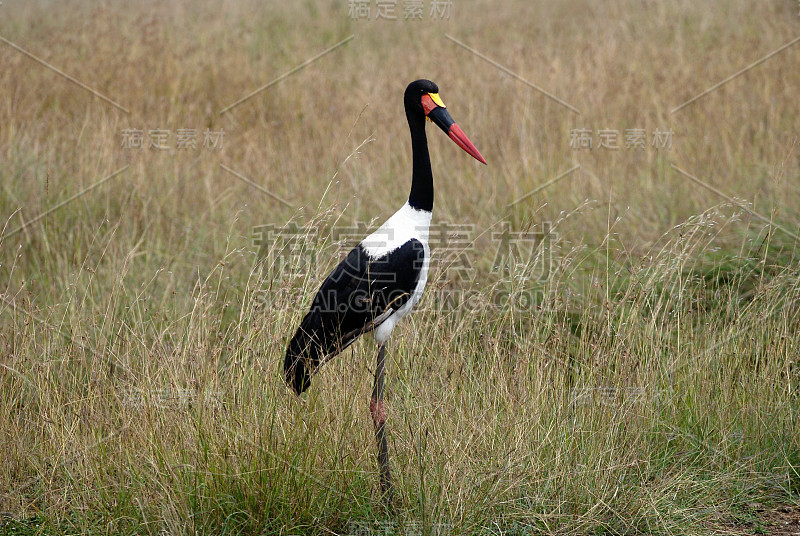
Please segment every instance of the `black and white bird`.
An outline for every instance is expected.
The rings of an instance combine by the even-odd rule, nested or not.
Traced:
[[[370,405],[370,410],[375,427],[381,476],[381,487],[385,498],[390,501],[392,492],[385,427],[386,414],[383,404],[383,382],[386,344],[395,325],[419,302],[426,284],[430,259],[430,250],[428,241],[434,197],[433,179],[425,129],[426,118],[438,126],[461,148],[484,165],[485,160],[450,115],[438,94],[438,87],[432,81],[422,79],[413,82],[405,89],[404,104],[411,135],[413,158],[412,184],[408,201],[378,229],[359,243],[323,282],[312,304],[287,348],[284,365],[285,379],[298,395],[309,387],[312,375],[328,360],[349,346],[363,334],[372,332],[379,347],[375,379]]]

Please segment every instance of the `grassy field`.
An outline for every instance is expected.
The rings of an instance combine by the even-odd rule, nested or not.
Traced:
[[[800,41],[800,8],[794,1],[527,1],[454,0],[443,18],[425,0],[420,20],[404,20],[409,1],[394,2],[397,20],[358,17],[347,0],[162,2],[3,0],[0,14],[0,534],[750,534],[771,532],[755,510],[797,503],[800,492],[800,254],[797,249],[800,214]],[[410,184],[411,150],[401,97],[407,83],[421,77],[436,81],[448,109],[489,162],[481,167],[435,129],[428,129],[437,191],[433,232],[434,268],[420,309],[394,330],[387,372],[388,431],[398,502],[392,514],[380,502],[374,438],[368,408],[375,354],[371,339],[356,344],[325,367],[301,400],[282,383],[283,351],[320,281],[352,244],[405,202]],[[344,41],[300,70],[297,66]],[[144,148],[130,147],[140,130]]]

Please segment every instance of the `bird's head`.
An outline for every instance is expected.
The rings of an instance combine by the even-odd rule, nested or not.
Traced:
[[[462,130],[451,117],[438,93],[438,86],[430,80],[421,79],[413,82],[406,89],[404,97],[405,108],[410,121],[412,116],[425,117],[441,128],[454,142],[466,152],[485,165],[485,160],[477,149]]]

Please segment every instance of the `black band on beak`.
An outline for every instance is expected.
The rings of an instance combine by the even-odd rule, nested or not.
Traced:
[[[445,107],[435,107],[427,116],[431,121],[442,129],[445,133],[449,135],[450,128],[455,122]]]

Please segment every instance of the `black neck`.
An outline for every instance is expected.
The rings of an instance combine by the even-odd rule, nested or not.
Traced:
[[[412,184],[409,199],[409,205],[416,209],[431,212],[433,207],[434,193],[432,172],[425,129],[425,117],[421,114],[407,114],[411,133],[413,160]]]

